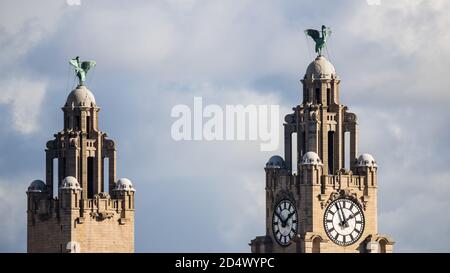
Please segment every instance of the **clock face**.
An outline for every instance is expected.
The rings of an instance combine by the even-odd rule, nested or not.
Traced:
[[[285,246],[289,245],[291,240],[297,232],[298,228],[298,217],[296,208],[294,204],[290,200],[284,199],[278,203],[274,210],[272,219],[272,223],[273,233],[276,240],[280,245]]]
[[[346,198],[340,198],[328,205],[324,214],[324,228],[329,238],[335,243],[342,246],[347,246],[356,242],[361,236],[363,232],[365,223],[363,212],[358,204],[351,200]]]

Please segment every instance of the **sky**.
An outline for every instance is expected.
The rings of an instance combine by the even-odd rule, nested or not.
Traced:
[[[97,65],[88,75],[87,84],[101,108],[99,128],[116,141],[118,151],[117,176],[131,179],[136,189],[136,252],[250,252],[249,241],[265,232],[264,165],[272,154],[282,154],[283,144],[277,151],[261,152],[259,141],[174,141],[171,136],[171,109],[178,104],[193,105],[195,97],[202,97],[204,104],[280,105],[280,131],[283,116],[301,101],[301,79],[314,56],[312,42],[305,39],[304,29],[329,25],[333,32],[325,52],[341,79],[341,102],[359,116],[359,152],[371,153],[378,161],[378,228],[380,233],[391,235],[396,242],[395,252],[450,252],[450,216],[446,211],[450,204],[450,127],[448,121],[450,117],[450,31],[450,0],[351,0],[347,1],[185,0],[136,1],[76,0],[15,1],[0,0],[0,219],[0,252],[26,252],[26,189],[32,180],[45,178],[45,144],[63,125],[61,108],[77,81],[67,61],[76,56],[97,61]]]

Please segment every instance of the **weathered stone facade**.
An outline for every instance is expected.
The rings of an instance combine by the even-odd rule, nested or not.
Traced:
[[[34,180],[27,191],[28,198],[27,219],[27,252],[134,252],[134,197],[135,191],[130,181],[124,177],[116,181],[116,149],[114,141],[107,138],[106,133],[100,131],[98,125],[98,113],[100,109],[96,104],[93,94],[84,85],[80,85],[69,94],[66,103],[62,109],[64,113],[64,130],[55,134],[55,139],[48,142],[46,152],[46,181]],[[109,179],[106,181],[104,173],[107,169]],[[53,181],[54,172],[57,172],[57,181]],[[106,157],[110,161],[108,166],[104,165]],[[53,196],[55,186],[58,190],[57,196]],[[55,159],[57,168],[53,169]]]
[[[339,79],[332,64],[322,56],[318,56],[308,67],[302,82],[303,86],[303,103],[293,108],[294,113],[285,116],[285,158],[273,156],[266,165],[266,235],[256,237],[250,244],[253,253],[289,252],[309,253],[314,252],[392,252],[394,242],[387,236],[378,234],[377,223],[377,164],[370,154],[363,154],[357,158],[358,148],[358,125],[356,115],[339,102]],[[291,239],[288,244],[282,244],[277,241],[281,229],[274,225],[281,221],[284,227],[289,226],[289,214],[282,219],[281,212],[275,213],[274,210],[279,202],[286,199],[295,204],[298,215],[298,229],[284,236]],[[352,201],[361,209],[364,221],[356,221],[355,216],[359,212],[353,207],[330,208],[330,204],[337,199]],[[329,209],[341,218],[334,229],[334,218],[326,219],[325,211]],[[349,134],[349,147],[345,147],[345,133]],[[349,165],[345,165],[346,148],[349,156]],[[296,138],[296,146],[293,148],[293,138]],[[342,245],[333,241],[343,240]],[[293,172],[293,166],[297,166],[297,172]],[[354,239],[352,243],[347,242]]]

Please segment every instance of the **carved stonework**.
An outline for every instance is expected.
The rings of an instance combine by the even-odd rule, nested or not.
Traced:
[[[345,120],[345,122],[355,122],[357,121],[357,117],[356,114],[349,112],[345,112],[344,118]]]
[[[320,202],[321,208],[323,209],[326,207],[336,199],[345,198],[349,199],[355,202],[361,206],[365,211],[366,207],[365,203],[357,198],[357,194],[352,191],[353,190],[347,189],[341,189],[332,192],[327,200],[326,200],[320,195],[318,198]]]

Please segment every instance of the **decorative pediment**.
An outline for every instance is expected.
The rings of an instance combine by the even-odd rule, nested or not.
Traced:
[[[365,200],[362,196],[359,200],[356,193],[349,189],[342,189],[334,191],[330,194],[330,195],[328,199],[323,198],[322,194],[316,197],[320,200],[321,208],[323,209],[336,199],[345,198],[349,199],[360,205],[364,210],[366,209],[367,197]]]

